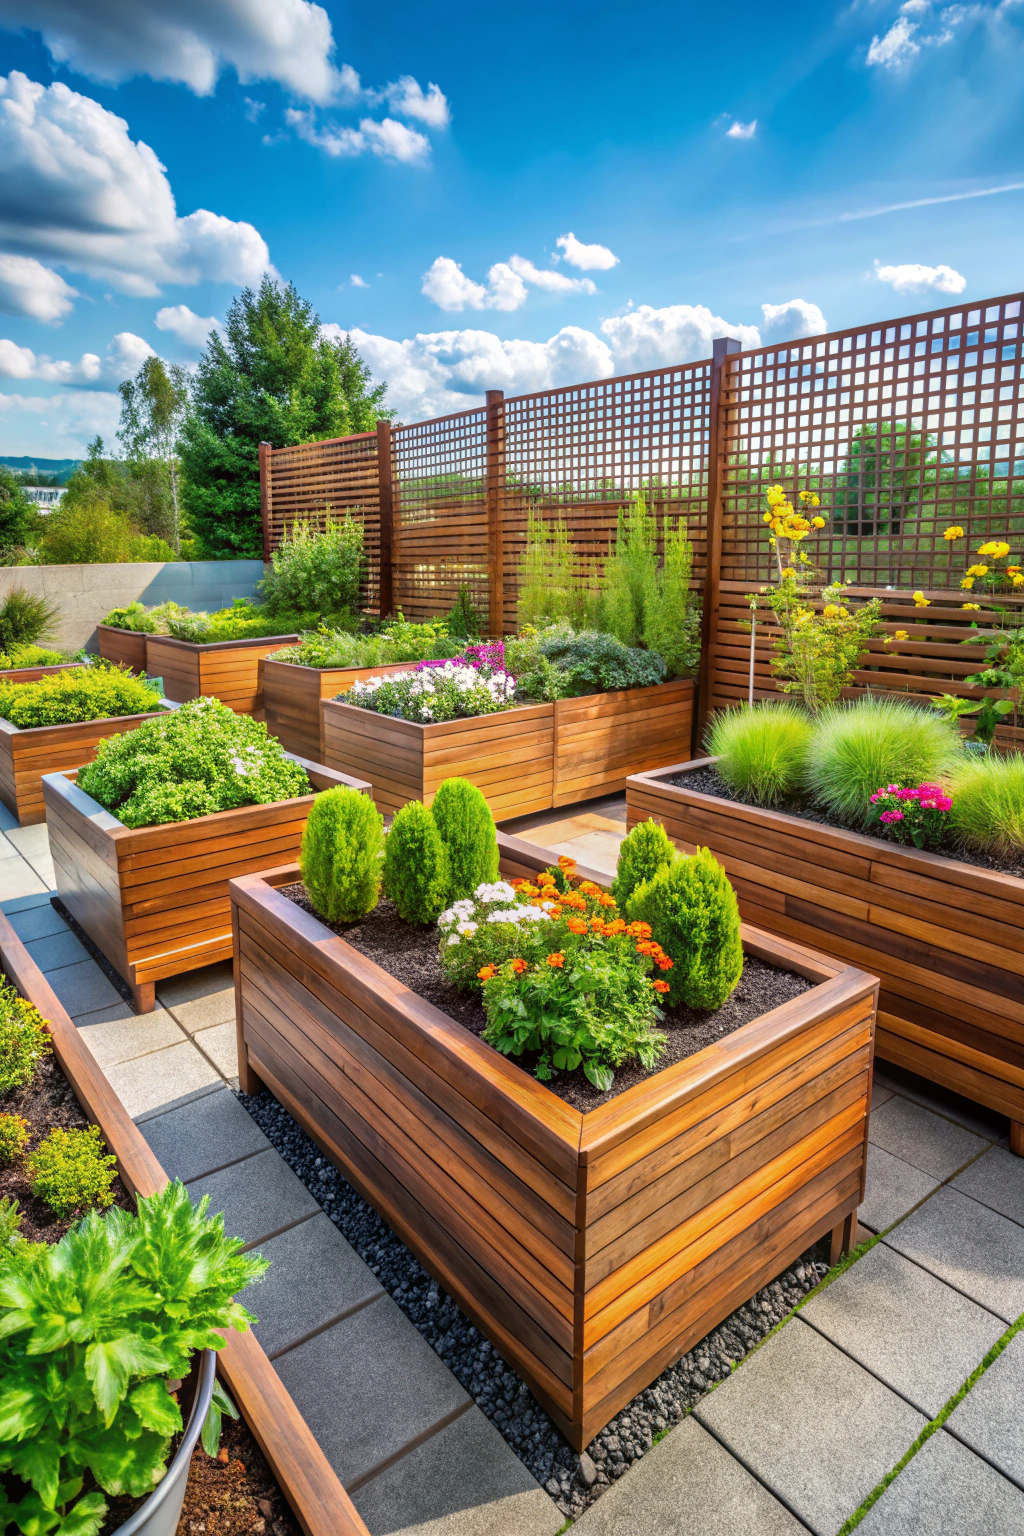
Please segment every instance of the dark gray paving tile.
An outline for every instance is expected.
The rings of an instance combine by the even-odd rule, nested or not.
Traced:
[[[186,1042],[186,1036],[163,1009],[156,1009],[147,1014],[137,1016],[128,1004],[119,1009],[100,1010],[93,1014],[80,1015],[75,1023],[96,1059],[105,1070],[141,1056]]]
[[[873,1083],[871,1109],[872,1113],[893,1096],[894,1090],[879,1082],[876,1077]]]
[[[859,1220],[874,1232],[881,1231],[898,1221],[910,1210],[938,1187],[939,1181],[875,1145],[869,1142],[865,1195],[858,1212]]]
[[[878,1244],[802,1309],[802,1317],[929,1417],[934,1417],[1005,1331],[1005,1323],[883,1243]]]
[[[926,1203],[886,1235],[884,1241],[1010,1323],[1024,1311],[1024,1230],[1003,1216],[947,1186],[936,1192]]]
[[[124,1001],[93,959],[86,959],[76,964],[67,965],[50,975],[49,981],[60,1002],[72,1017],[102,1008],[113,1006]]]
[[[993,1147],[952,1181],[952,1188],[975,1199],[1024,1226],[1024,1160],[1001,1147]]]
[[[832,1536],[913,1442],[928,1420],[853,1360],[797,1317],[773,1336],[694,1409],[695,1416],[819,1536]]]
[[[385,1296],[277,1359],[274,1366],[344,1485],[361,1480],[420,1436],[439,1425],[470,1401],[463,1388],[393,1301]]]
[[[1024,1488],[1024,1332],[1017,1334],[957,1407],[947,1421],[948,1429]]]
[[[268,1149],[270,1143],[251,1117],[227,1089],[221,1088],[181,1107],[148,1119],[143,1126],[146,1139],[169,1176],[187,1182],[211,1173],[243,1158]]]
[[[28,907],[23,910],[8,914],[14,930],[25,943],[53,934],[71,933],[66,924],[55,910],[48,898],[37,905]]]
[[[955,1122],[895,1093],[870,1118],[870,1142],[939,1180],[948,1178],[972,1158],[983,1152],[988,1142]]]
[[[1020,1536],[1024,1531],[1024,1493],[974,1453],[941,1430],[930,1437],[863,1519],[857,1530],[865,1536],[936,1536],[936,1532],[954,1532],[961,1536]]]
[[[225,1231],[242,1237],[247,1246],[255,1245],[319,1210],[319,1205],[276,1151],[272,1148],[216,1172],[189,1182],[189,1193],[197,1202],[204,1194],[210,1194],[210,1213],[224,1211]]]
[[[564,1526],[564,1517],[549,1495],[540,1487],[486,1416],[475,1406],[356,1491],[352,1499],[373,1536],[495,1536],[553,1536]]]
[[[69,965],[79,964],[86,960],[92,963],[88,952],[73,933],[62,923],[62,932],[51,933],[28,942],[27,946],[30,956],[44,973]]]
[[[325,1214],[321,1212],[260,1246],[261,1255],[271,1263],[265,1277],[238,1297],[261,1320],[254,1330],[267,1355],[274,1357],[315,1332],[384,1293],[378,1280]]]
[[[6,897],[5,893],[0,888],[0,908],[8,917],[28,911],[38,907],[48,907],[52,910],[49,893],[44,891],[12,898]],[[7,809],[0,804],[0,811]]]
[[[580,1536],[748,1536],[795,1536],[806,1528],[736,1460],[692,1415],[605,1492],[571,1528]]]
[[[876,1061],[875,1077],[896,1092],[954,1121],[983,1138],[998,1141],[1006,1136],[1006,1119],[997,1112],[975,1102],[892,1063]]]

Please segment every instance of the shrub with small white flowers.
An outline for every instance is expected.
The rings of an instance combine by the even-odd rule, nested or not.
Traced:
[[[543,931],[552,911],[557,911],[555,901],[547,900],[533,904],[519,896],[510,883],[499,881],[478,885],[472,898],[459,899],[437,919],[440,931],[439,962],[444,975],[461,990],[480,990],[482,984],[477,973],[487,964],[498,966],[513,958],[532,958],[535,950],[540,954],[544,944]]]
[[[444,665],[421,669],[413,673],[394,673],[355,683],[349,692],[338,696],[343,702],[384,715],[424,724],[474,717],[513,708],[517,704],[515,679],[501,670],[488,671],[449,660]]]

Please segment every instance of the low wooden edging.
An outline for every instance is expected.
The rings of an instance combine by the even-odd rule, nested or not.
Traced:
[[[306,1536],[368,1536],[367,1529],[254,1334],[229,1331],[217,1358],[218,1370],[258,1443]],[[110,1152],[115,1156],[120,1177],[131,1194],[147,1196],[166,1186],[168,1178],[139,1129],[133,1123],[83,1039],[7,918],[0,912],[0,965],[20,993],[40,1011],[48,1026],[56,1058],[90,1121],[98,1126]]]
[[[294,799],[219,812],[182,822],[130,829],[78,787],[71,774],[48,774],[43,781],[50,847],[61,901],[132,989],[138,1013],[154,1009],[156,981],[232,957],[232,935],[228,879],[297,857],[308,813],[317,792],[344,784],[369,794],[370,784],[297,757],[310,778],[314,792]]]
[[[275,636],[207,643],[189,642],[162,635],[147,635],[145,669],[150,675],[163,677],[165,697],[179,703],[203,696],[215,697],[236,712],[262,716],[260,663],[269,653],[299,642],[299,634],[293,633]]]
[[[527,1382],[570,1441],[581,1449],[635,1394],[825,1233],[833,1233],[833,1255],[851,1243],[864,1184],[877,983],[872,976],[745,926],[746,951],[807,975],[814,988],[584,1116],[433,1006],[399,983],[274,888],[298,877],[295,865],[232,880],[239,1071],[243,1090],[268,1086]],[[509,875],[542,868],[551,856],[521,840],[502,838],[503,870]]]
[[[0,799],[17,817],[21,826],[41,823],[46,817],[42,780],[44,775],[84,766],[95,759],[100,741],[133,729],[163,712],[159,710],[140,714],[75,723],[21,729],[0,717]],[[48,668],[41,671],[67,670],[63,668]],[[35,681],[33,677],[25,676],[22,681]]]
[[[877,1043],[878,1055],[1010,1117],[1012,1149],[1024,1156],[1024,880],[941,855],[690,790],[668,781],[714,762],[702,758],[631,778],[627,786],[628,827],[651,816],[662,822],[673,841],[686,851],[705,845],[721,860],[736,889],[744,917],[779,935],[803,939],[846,962],[864,967],[881,977]]]
[[[138,673],[146,673],[146,644],[147,636],[146,632],[130,631],[99,623],[97,630],[99,655],[103,659],[125,666]]]
[[[323,715],[320,706],[321,700],[349,691],[353,684],[378,675],[412,671],[419,665],[416,661],[362,668],[352,667],[318,668],[275,660],[268,656],[259,663],[264,714],[269,733],[277,738],[287,750],[324,762]]]
[[[496,820],[505,820],[623,790],[628,775],[663,761],[666,752],[684,755],[690,751],[694,683],[684,679],[653,686],[519,707],[502,713],[428,725],[394,719],[332,699],[322,700],[324,761],[333,767],[370,779],[378,808],[391,813],[415,798],[429,805],[440,783],[449,776],[463,776],[483,790]]]

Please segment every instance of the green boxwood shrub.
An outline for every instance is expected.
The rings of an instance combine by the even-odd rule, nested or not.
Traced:
[[[432,817],[447,851],[449,866],[449,884],[447,903],[472,897],[479,884],[494,882],[498,877],[499,857],[494,819],[483,793],[466,779],[454,777],[441,782],[430,809]]]
[[[162,706],[160,694],[130,672],[116,667],[98,664],[51,674],[33,682],[0,680],[0,717],[23,729],[128,716],[150,712]]]
[[[33,1005],[22,999],[11,983],[4,978],[0,978],[0,1095],[27,1084],[34,1075],[38,1061],[51,1053],[52,1048],[49,1032],[42,1017]]]
[[[756,805],[771,807],[798,795],[803,790],[808,755],[814,728],[808,716],[793,703],[759,703],[725,710],[714,716],[708,736],[707,751],[718,758],[717,771],[738,796]]]
[[[445,907],[450,877],[447,851],[430,811],[420,801],[410,801],[396,813],[385,842],[383,879],[385,891],[403,920],[411,924],[422,925],[435,921]]]
[[[315,910],[329,922],[350,922],[366,915],[377,906],[380,893],[384,844],[383,819],[370,797],[351,787],[340,786],[318,795],[309,813],[302,840],[300,866],[302,879]]]
[[[111,1186],[116,1176],[116,1158],[107,1152],[98,1127],[93,1125],[85,1129],[54,1128],[36,1147],[26,1160],[26,1169],[33,1193],[59,1218],[64,1219],[91,1206],[107,1206],[113,1203],[114,1195]]]
[[[650,923],[652,935],[675,963],[664,977],[669,983],[668,1003],[708,1011],[722,1007],[742,977],[743,961],[739,911],[735,893],[722,867],[708,850],[699,848],[693,857],[680,857],[634,891],[626,912],[630,920]]]
[[[306,772],[286,754],[277,739],[269,736],[265,724],[236,713],[215,699],[200,697],[147,722],[136,729],[100,742],[96,760],[79,771],[78,785],[130,828],[180,821],[247,805],[275,803],[311,792]]]
[[[616,876],[611,887],[611,892],[621,912],[625,912],[630,898],[639,886],[652,878],[663,868],[671,864],[678,855],[662,824],[650,818],[633,828],[621,845],[618,858]]]

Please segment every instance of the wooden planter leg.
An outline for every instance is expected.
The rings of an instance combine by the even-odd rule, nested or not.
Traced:
[[[1011,1120],[1009,1127],[1009,1146],[1011,1153],[1019,1157],[1024,1157],[1024,1122]]]
[[[145,982],[141,983],[130,983],[133,995],[136,1012],[142,1014],[153,1011],[155,1007],[155,982]]]
[[[857,1214],[855,1210],[831,1230],[829,1262],[830,1267],[835,1266],[841,1257],[851,1252],[855,1245],[857,1225]]]

